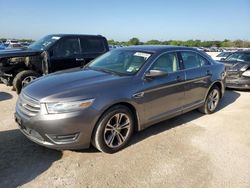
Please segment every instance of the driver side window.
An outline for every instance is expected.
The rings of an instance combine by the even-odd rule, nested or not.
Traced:
[[[80,47],[78,38],[66,38],[64,39],[63,39],[56,44],[53,50],[53,56],[56,57],[64,58],[67,57],[71,57],[77,54],[80,54]]]
[[[167,53],[162,55],[155,61],[155,62],[152,68],[151,69],[155,70],[159,70],[169,73],[175,72],[179,70],[180,69],[177,55],[176,53]]]

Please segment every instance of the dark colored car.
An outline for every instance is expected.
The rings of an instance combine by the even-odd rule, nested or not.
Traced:
[[[13,85],[13,87],[19,94],[23,86],[40,76],[54,72],[62,70],[81,66],[86,64],[95,58],[109,50],[107,41],[105,37],[97,35],[83,35],[61,34],[55,35],[49,35],[37,41],[32,44],[27,48],[20,49],[14,50],[4,50],[0,52],[0,77],[1,81],[8,85]]]
[[[214,112],[224,92],[225,66],[216,62],[204,53],[191,48],[164,46],[136,46],[116,49],[106,53],[81,69],[51,74],[37,79],[23,89],[17,102],[15,117],[21,131],[31,140],[39,144],[56,149],[73,149],[88,148],[91,143],[98,149],[104,152],[112,153],[124,148],[134,131],[140,131],[156,123],[198,108],[202,113],[209,114]]]
[[[230,55],[223,61],[221,62],[225,64],[227,72],[226,83],[226,87],[230,88],[241,89],[250,89],[250,51],[239,51]]]
[[[227,57],[233,53],[231,52],[222,52],[215,57],[213,59],[218,61],[223,60]]]

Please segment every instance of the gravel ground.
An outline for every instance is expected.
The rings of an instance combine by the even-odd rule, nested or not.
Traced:
[[[100,153],[94,148],[78,151],[65,151],[61,152],[44,148],[31,142],[20,133],[13,119],[16,98],[16,94],[2,84],[0,84],[0,187],[15,187],[19,186],[26,187],[136,187],[176,187],[181,188],[206,187],[210,188],[217,187],[250,188],[250,92],[243,92],[227,90],[225,96],[220,105],[217,113],[210,115],[203,115],[196,111],[193,111],[186,114],[153,126],[135,135],[127,148],[117,153],[112,155]]]

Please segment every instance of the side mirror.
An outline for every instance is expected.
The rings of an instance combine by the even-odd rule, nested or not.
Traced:
[[[226,59],[224,58],[219,59],[222,61],[223,61]]]
[[[167,74],[167,72],[160,70],[151,70],[145,74],[145,78],[152,78],[166,76]]]

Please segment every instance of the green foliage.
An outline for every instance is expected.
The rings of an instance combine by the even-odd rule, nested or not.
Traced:
[[[156,45],[161,44],[163,43],[157,40],[151,40],[149,41],[148,41],[144,44],[151,45]]]
[[[30,42],[30,43],[35,41],[31,39],[14,39],[20,42]],[[8,39],[6,38],[0,38],[0,41],[6,41]]]
[[[132,38],[128,41],[128,45],[140,45],[141,44],[139,39],[137,38]]]
[[[122,42],[111,40],[109,40],[108,43],[112,45],[122,45],[126,46],[133,45],[138,45],[142,44],[151,45],[172,45],[179,46],[198,47],[234,47],[249,48],[250,46],[250,41],[237,40],[233,41],[226,39],[222,41],[217,40],[213,41],[209,41],[193,40],[185,40],[187,41],[175,40],[161,41],[154,39],[155,40],[150,40],[145,42],[141,42],[138,38],[132,38],[128,41],[124,41]]]

